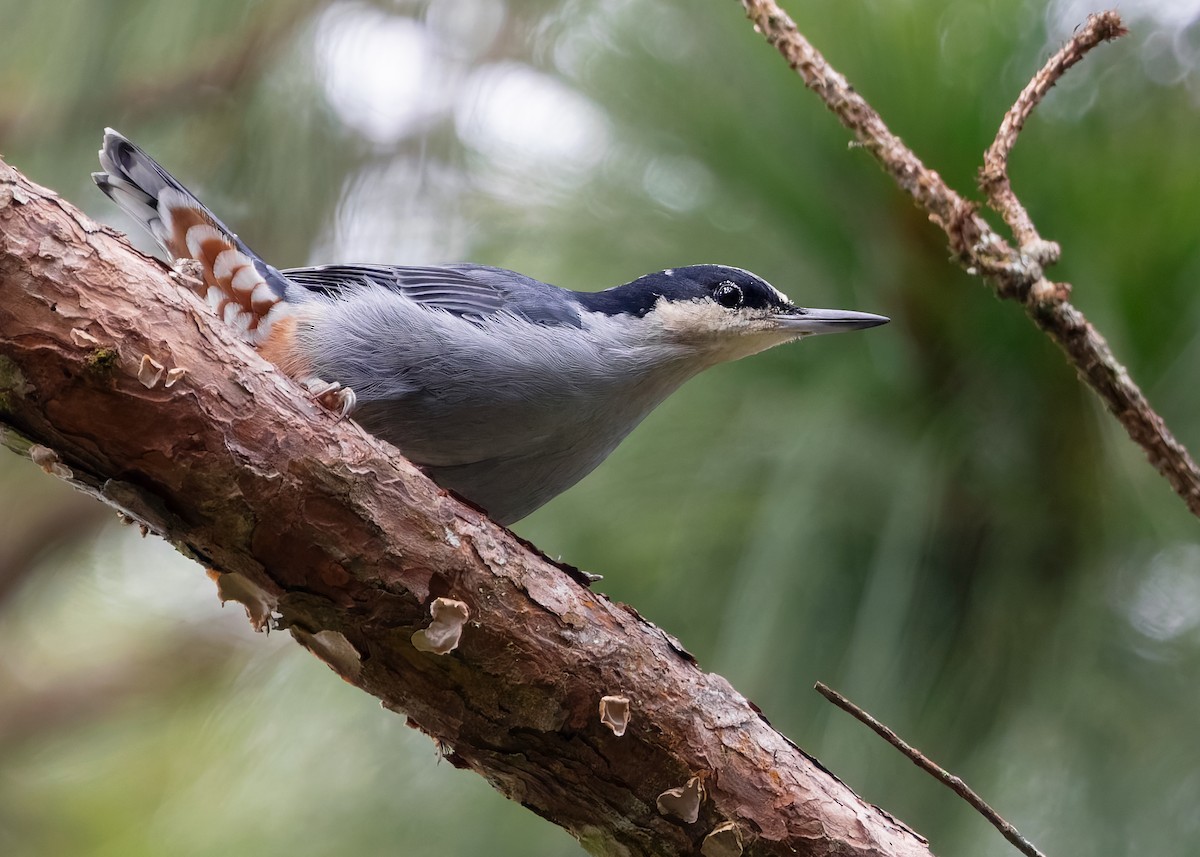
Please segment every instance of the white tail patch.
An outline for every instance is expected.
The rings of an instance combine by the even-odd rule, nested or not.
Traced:
[[[260,281],[254,286],[250,296],[250,301],[252,310],[262,312],[268,311],[270,307],[279,302],[279,298],[271,288],[264,281]]]
[[[173,234],[175,230],[174,211],[181,209],[195,209],[195,203],[182,192],[169,186],[160,191],[157,198],[158,216],[164,227],[165,234],[169,236]]]
[[[206,224],[199,224],[190,227],[187,231],[185,238],[187,250],[190,256],[204,263],[205,261],[203,253],[206,242],[217,242],[221,244],[228,244],[228,240],[216,227]]]
[[[218,280],[230,279],[238,269],[250,261],[246,256],[235,249],[227,249],[218,254],[213,264],[213,275]]]
[[[199,262],[207,285],[204,297],[211,308],[244,339],[254,345],[261,345],[269,334],[272,322],[280,316],[288,314],[290,309],[267,283],[255,264],[254,259],[236,246],[236,239],[209,222],[196,222],[194,206],[190,209],[176,209],[171,225],[176,242],[183,245],[189,257]],[[180,228],[186,225],[186,229],[180,235]]]
[[[226,296],[218,286],[210,286],[205,293],[205,300],[209,307],[215,311],[220,312],[224,303],[226,302]]]
[[[248,296],[252,294],[256,286],[266,284],[248,258],[243,256],[249,264],[240,267],[232,277],[230,281],[232,289],[236,292]]]
[[[142,150],[110,128],[106,130],[99,158],[103,172],[92,174],[97,186],[121,207],[144,224],[175,261],[188,260],[186,282],[227,323],[251,344],[263,347],[275,322],[291,314],[292,309],[264,278],[257,259],[197,199]]]
[[[256,316],[257,323],[252,333],[252,341],[255,345],[265,343],[272,333],[273,328],[276,322],[288,317],[294,313],[294,306],[282,301],[278,301],[264,312]]]
[[[231,319],[227,319],[227,323],[237,332],[245,337],[249,336],[253,342],[254,337],[251,334],[251,327],[256,323],[256,317],[249,312],[243,309],[238,309],[233,315]],[[256,336],[259,331],[255,331]]]

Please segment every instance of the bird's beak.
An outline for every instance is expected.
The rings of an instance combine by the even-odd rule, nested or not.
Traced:
[[[840,310],[805,308],[797,308],[790,312],[780,314],[776,316],[781,331],[801,335],[836,333],[865,329],[888,323],[890,318],[874,314],[845,310]]]

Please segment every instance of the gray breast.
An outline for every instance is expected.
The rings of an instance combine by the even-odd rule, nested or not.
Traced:
[[[507,524],[520,519],[584,477],[656,406],[697,370],[683,355],[640,340],[630,319],[583,312],[578,326],[531,321],[527,315],[502,311],[474,319],[426,307],[393,290],[364,287],[349,297],[309,299],[299,310],[298,338],[320,377],[353,387],[360,403],[353,417],[368,430],[391,442],[442,485],[487,510],[495,520]]]

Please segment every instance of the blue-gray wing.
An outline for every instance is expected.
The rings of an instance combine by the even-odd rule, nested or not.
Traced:
[[[579,306],[571,293],[511,271],[479,265],[457,265],[432,267],[348,264],[286,269],[282,273],[288,280],[307,289],[332,296],[351,288],[373,285],[393,290],[432,310],[441,310],[471,321],[479,321],[496,314],[506,312],[538,324],[580,326]]]

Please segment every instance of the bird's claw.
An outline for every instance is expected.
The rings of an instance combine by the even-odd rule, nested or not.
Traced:
[[[330,410],[338,413],[339,418],[345,418],[352,412],[356,404],[356,395],[352,389],[344,386],[337,382],[326,382],[318,378],[305,380],[304,385],[317,403]]]

